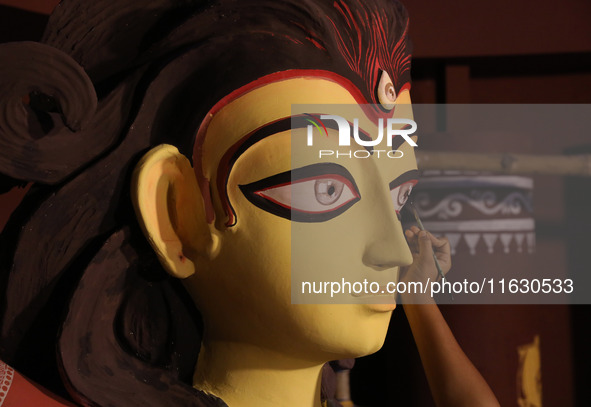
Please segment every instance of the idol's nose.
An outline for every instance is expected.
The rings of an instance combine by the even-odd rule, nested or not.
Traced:
[[[386,195],[377,201],[369,215],[367,221],[370,222],[370,233],[368,237],[362,260],[364,265],[368,266],[376,270],[383,270],[396,267],[401,267],[410,265],[413,260],[411,252],[404,236],[402,225],[397,216],[395,211],[389,194],[381,194]]]

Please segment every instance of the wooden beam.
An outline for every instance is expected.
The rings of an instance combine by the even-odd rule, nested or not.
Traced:
[[[535,155],[506,153],[502,154],[470,153],[444,152],[438,151],[416,151],[419,170],[454,170],[467,171],[490,172],[506,174],[517,174],[532,175],[536,174],[570,176],[591,176],[591,155],[587,154],[566,156],[562,155]]]

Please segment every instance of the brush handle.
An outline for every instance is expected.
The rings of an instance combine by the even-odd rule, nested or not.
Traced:
[[[421,231],[426,231],[422,222],[419,217],[418,212],[412,202],[409,202],[409,207],[413,214],[416,222],[418,226]],[[435,253],[434,252],[432,253],[435,265],[438,272],[439,277],[443,280],[445,277],[437,258]],[[453,293],[452,294],[450,290],[450,296],[452,302],[454,300]]]

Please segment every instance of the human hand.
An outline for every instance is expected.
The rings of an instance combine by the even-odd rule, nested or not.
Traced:
[[[426,283],[429,279],[432,281],[438,281],[439,277],[433,256],[434,253],[444,275],[451,269],[451,257],[450,244],[447,238],[437,238],[427,231],[421,231],[417,226],[413,226],[405,231],[405,235],[413,257],[413,263],[409,266],[401,269],[401,281],[409,282],[413,281]]]

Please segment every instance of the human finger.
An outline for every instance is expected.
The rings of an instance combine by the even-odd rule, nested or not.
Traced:
[[[414,232],[409,229],[408,229],[406,230],[405,231],[405,236],[407,240],[407,242],[412,253],[418,253],[419,248],[418,247],[417,240],[417,236]]]
[[[431,240],[427,231],[421,231],[418,235],[419,258],[418,259],[420,263],[424,266],[434,267],[433,250]]]
[[[433,252],[437,259],[444,274],[447,274],[451,267],[451,248],[449,240],[445,237],[435,237],[433,234],[429,233],[429,238],[432,246]]]
[[[431,233],[429,231],[428,234],[433,246],[436,248],[444,247],[445,246],[449,246],[449,240],[445,237],[437,237]]]

